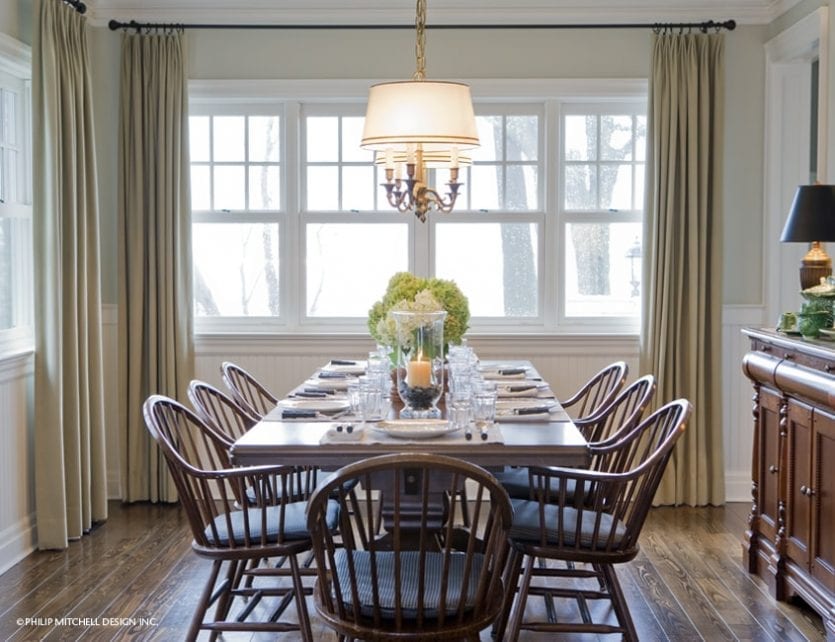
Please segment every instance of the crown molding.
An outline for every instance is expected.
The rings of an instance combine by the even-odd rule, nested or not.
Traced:
[[[31,78],[31,68],[32,60],[31,47],[8,35],[0,32],[0,71],[7,73],[17,78],[27,80]]]
[[[447,24],[544,24],[689,22],[693,21],[734,19],[740,24],[766,24],[797,4],[801,0],[734,0],[730,2],[719,0],[643,0],[626,7],[618,0],[527,0],[517,3],[510,0],[451,0],[447,2],[436,2],[428,7],[428,26]],[[414,25],[414,4],[412,0],[354,0],[350,2],[331,0],[243,0],[234,4],[223,0],[87,0],[90,23],[101,27],[112,19],[123,21],[215,24],[370,25]]]

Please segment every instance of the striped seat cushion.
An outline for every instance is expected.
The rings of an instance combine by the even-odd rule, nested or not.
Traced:
[[[262,511],[258,508],[230,512],[230,520],[234,542],[239,545],[243,545],[245,532],[244,513],[248,513],[250,541],[256,544],[260,542],[262,531]],[[301,501],[290,503],[285,505],[283,540],[296,540],[307,539],[309,535],[305,513],[307,502]],[[265,536],[268,543],[277,543],[279,534],[279,506],[271,506],[266,509],[266,532]],[[227,526],[227,518],[225,514],[216,517],[213,521],[219,535],[215,541],[211,525],[207,525],[204,532],[208,539],[222,545],[229,545],[229,536]],[[326,515],[328,527],[332,529],[336,529],[339,510],[338,503],[329,500]]]
[[[495,474],[496,478],[506,491],[511,498],[526,499],[530,499],[529,476],[529,472],[527,468],[508,468]],[[548,480],[552,501],[556,501],[559,496],[559,479],[551,476]],[[575,486],[575,480],[569,479],[565,481],[566,496],[570,497],[574,494]]]
[[[626,526],[618,520],[614,520],[610,514],[585,510],[582,514],[580,534],[580,547],[601,549],[609,546],[609,537],[613,531],[611,546],[619,547],[626,532]],[[513,522],[508,536],[513,540],[534,543],[541,542],[540,517],[540,505],[537,501],[515,499],[511,501],[514,511]],[[554,504],[545,504],[544,509],[544,522],[547,534],[547,543],[556,545],[559,541],[558,524],[558,516],[559,506]],[[571,507],[564,507],[562,514],[563,521],[561,527],[565,546],[575,546],[575,535],[577,527],[577,510]],[[600,522],[597,538],[593,541],[594,529],[599,514]]]
[[[348,561],[349,556],[353,555],[355,571],[357,575],[358,593],[361,614],[370,618],[373,614],[373,590],[371,566],[371,553],[367,551],[349,551],[340,548],[336,553],[336,565],[338,581],[347,610],[353,609],[353,602]],[[465,553],[452,553],[450,563],[445,607],[447,614],[456,611],[464,588],[465,612],[475,607],[475,596],[484,556],[477,554],[473,556],[467,589],[462,586],[466,557]],[[401,605],[403,616],[408,619],[416,619],[418,612],[419,572],[419,553],[415,551],[401,552]],[[383,551],[375,553],[381,614],[387,618],[395,618],[395,552]],[[441,589],[443,554],[438,552],[428,552],[425,559],[424,616],[430,619],[438,618],[441,608]]]

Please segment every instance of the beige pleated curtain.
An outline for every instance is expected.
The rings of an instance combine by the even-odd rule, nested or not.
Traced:
[[[99,245],[99,226],[91,83],[84,16],[58,0],[43,0],[37,10],[33,66],[33,130],[34,164],[33,232],[35,260],[34,310],[35,314],[35,491],[38,543],[40,549],[66,548],[68,540],[81,537],[94,523],[107,519],[107,509]]]
[[[125,427],[121,443],[122,487],[124,500],[175,501],[177,497],[163,458],[146,429],[142,414],[142,404],[150,394],[161,393],[183,401],[193,372],[192,320],[187,87],[183,38],[181,34],[123,35],[120,101],[120,246],[119,353],[121,366],[120,397],[121,425]]]
[[[658,380],[657,399],[664,401],[686,396],[696,407],[687,430],[675,450],[656,498],[656,503],[699,505],[724,503],[723,450],[721,414],[721,198],[724,79],[723,62],[724,40],[721,34],[655,35],[652,56],[648,115],[649,125],[648,194],[644,244],[646,260],[644,267],[645,298],[642,319],[641,371],[654,373]]]

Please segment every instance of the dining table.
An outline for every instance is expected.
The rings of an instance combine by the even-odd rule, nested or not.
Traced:
[[[510,413],[497,417],[497,422],[481,436],[466,435],[461,431],[447,432],[427,438],[423,435],[388,431],[384,428],[397,426],[399,406],[396,392],[392,392],[392,409],[384,421],[363,422],[351,417],[330,417],[325,414],[312,418],[287,418],[279,407],[267,415],[234,443],[229,452],[235,465],[266,465],[279,463],[300,466],[315,466],[332,469],[357,461],[383,454],[403,452],[425,452],[455,457],[494,470],[508,466],[556,466],[587,467],[590,459],[588,443],[529,361],[483,361],[478,365],[482,375],[495,381],[500,390],[508,391],[504,402],[500,391],[499,407],[509,403],[524,409],[523,397],[513,390],[524,391],[529,383],[535,398],[529,399],[532,404],[547,404],[547,410],[542,416]],[[326,365],[288,394],[287,399],[306,399],[295,395],[312,390],[308,384],[317,382],[317,376],[328,372]],[[323,376],[324,390],[337,393],[326,399],[339,397],[339,387],[328,388],[335,379]],[[501,372],[514,373],[504,381]],[[332,360],[341,365],[351,360]]]

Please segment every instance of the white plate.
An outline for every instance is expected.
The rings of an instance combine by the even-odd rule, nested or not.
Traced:
[[[397,421],[384,421],[379,423],[375,427],[392,437],[404,439],[428,439],[441,436],[459,430],[456,428],[452,428],[448,421],[444,420],[399,420]]]
[[[507,412],[513,409],[521,408],[540,407],[547,407],[552,410],[556,403],[553,399],[527,397],[526,398],[497,399],[496,406],[497,412],[503,411]]]
[[[322,390],[346,390],[350,381],[355,381],[355,378],[324,378],[314,377],[307,380],[304,384],[304,388],[312,388]]]
[[[323,367],[322,370],[329,372],[349,374],[352,375],[360,375],[365,374],[367,361],[363,360],[358,360],[353,364],[335,364],[330,362]]]
[[[350,403],[345,399],[298,398],[284,399],[278,402],[278,407],[289,409],[303,409],[314,410],[325,413],[335,413],[350,408]]]

